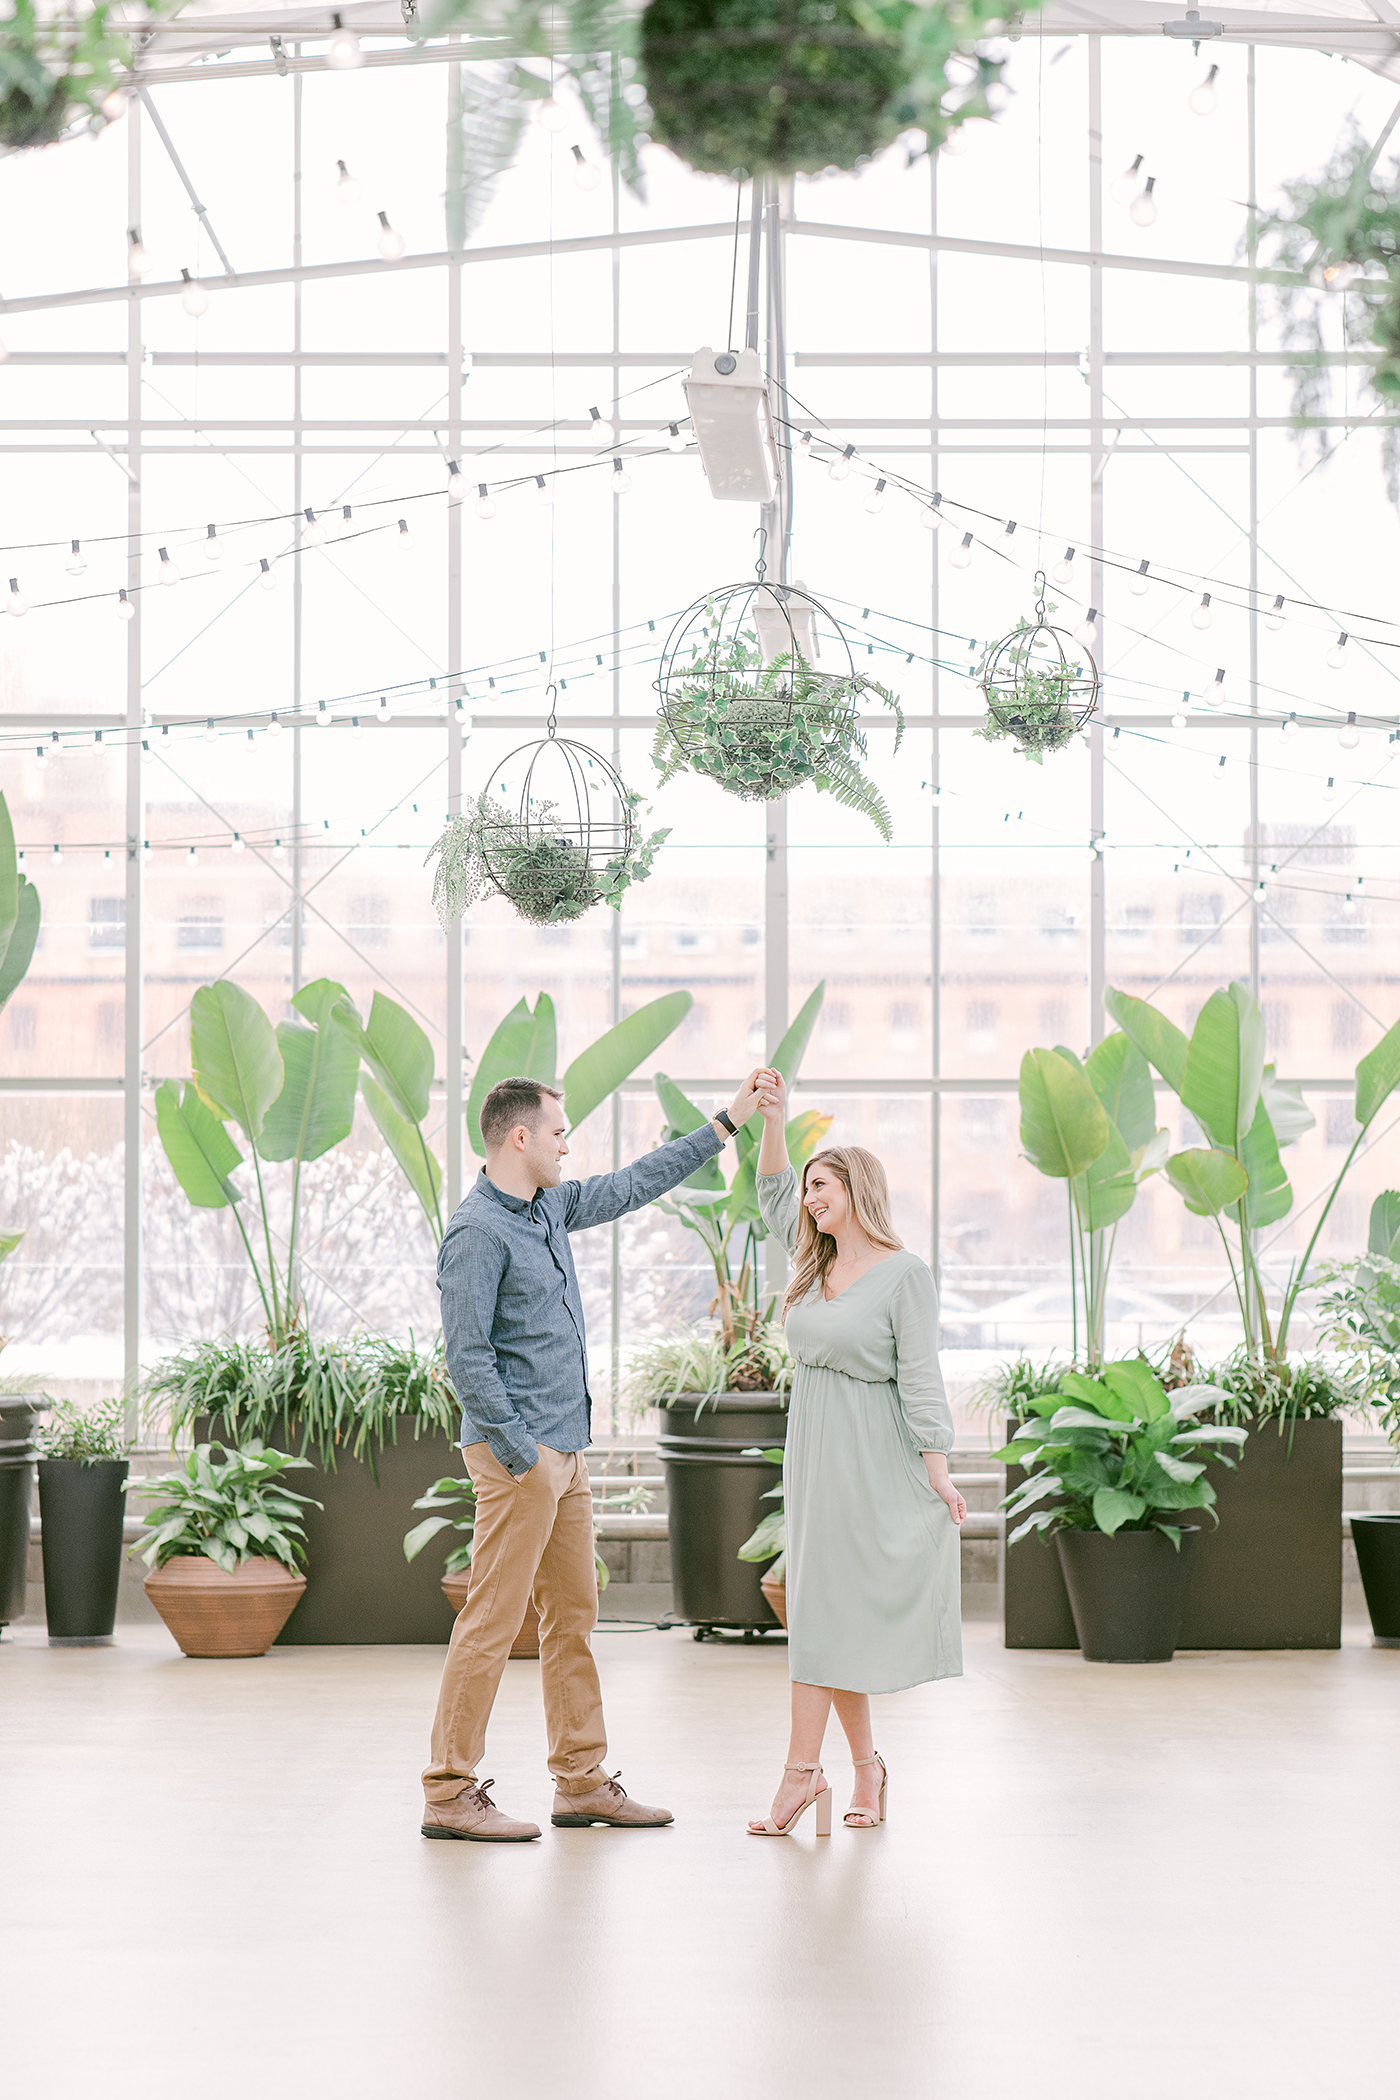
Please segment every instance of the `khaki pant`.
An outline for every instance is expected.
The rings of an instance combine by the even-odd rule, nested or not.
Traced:
[[[523,1478],[513,1478],[483,1442],[464,1448],[463,1458],[477,1495],[471,1582],[467,1603],[456,1617],[431,1736],[431,1761],[422,1778],[428,1802],[446,1804],[478,1777],[486,1730],[503,1670],[532,1594],[540,1619],[541,1672],[548,1737],[548,1767],[563,1793],[590,1792],[607,1751],[600,1689],[588,1638],[598,1618],[592,1502],[585,1456],[539,1446],[539,1462]]]

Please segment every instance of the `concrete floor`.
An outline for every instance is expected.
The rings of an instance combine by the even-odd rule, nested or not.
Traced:
[[[0,1644],[0,2053],[7,2089],[54,2100],[189,2091],[206,2100],[379,2100],[420,2092],[451,2100],[666,2100],[953,2094],[1254,2100],[1396,2091],[1395,1980],[1400,1952],[1400,1652],[1377,1651],[1354,1622],[1340,1654],[1185,1655],[1163,1668],[1102,1668],[1063,1654],[1005,1653],[994,1625],[971,1623],[965,1678],[878,1702],[877,1738],[891,1768],[891,1820],[883,1832],[763,1842],[744,1835],[743,1817],[766,1806],[784,1745],[786,1673],[783,1651],[697,1645],[685,1633],[599,1632],[614,1754],[634,1792],[676,1808],[677,1826],[660,1832],[550,1831],[536,1664],[509,1666],[487,1761],[504,1805],[547,1825],[538,1845],[503,1848],[427,1844],[417,1837],[417,1783],[441,1656],[427,1649],[281,1650],[258,1662],[187,1662],[160,1631],[127,1627],[113,1650],[57,1651],[30,1627]],[[832,1739],[829,1768],[843,1806],[850,1768]]]

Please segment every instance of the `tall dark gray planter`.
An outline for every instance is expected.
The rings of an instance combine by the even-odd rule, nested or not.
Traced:
[[[762,1499],[779,1478],[772,1463],[743,1455],[746,1450],[783,1445],[787,1423],[785,1402],[777,1395],[733,1393],[712,1400],[700,1395],[681,1395],[661,1410],[663,1425],[657,1448],[666,1472],[672,1579],[676,1616],[695,1625],[698,1637],[715,1628],[751,1631],[775,1628],[780,1624],[761,1590],[762,1566],[737,1559],[738,1550],[773,1506]]]
[[[1280,1433],[1276,1422],[1246,1423],[1250,1433],[1237,1470],[1212,1463],[1206,1476],[1216,1488],[1218,1529],[1205,1512],[1182,1512],[1182,1522],[1201,1527],[1196,1563],[1177,1643],[1183,1649],[1327,1649],[1340,1647],[1342,1596],[1342,1425],[1335,1421],[1303,1421]],[[1033,1535],[1005,1550],[1005,1643],[1008,1647],[1071,1648],[1079,1645],[1057,1554]],[[1025,1478],[1022,1468],[1007,1467],[1008,1491]]]
[[[0,1627],[24,1617],[27,1586],[27,1569],[34,1477],[34,1451],[31,1434],[42,1405],[27,1395],[0,1394]]]
[[[113,1638],[121,1568],[127,1460],[93,1461],[41,1459],[38,1464],[46,1618],[50,1645],[107,1645]]]
[[[1196,1530],[1183,1531],[1179,1548],[1159,1531],[1120,1531],[1114,1535],[1076,1529],[1056,1532],[1055,1541],[1083,1657],[1089,1661],[1129,1664],[1169,1661],[1176,1649],[1200,1535]]]
[[[1400,1649],[1400,1512],[1355,1513],[1351,1519],[1351,1530],[1376,1645]]]

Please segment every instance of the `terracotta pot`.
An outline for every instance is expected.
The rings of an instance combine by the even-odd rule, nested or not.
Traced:
[[[276,1560],[264,1557],[246,1558],[231,1575],[202,1555],[175,1557],[145,1578],[144,1590],[187,1657],[250,1657],[265,1655],[306,1588],[306,1579]]]
[[[770,1575],[765,1575],[760,1582],[761,1591],[782,1627],[787,1628],[785,1581],[772,1579]]]

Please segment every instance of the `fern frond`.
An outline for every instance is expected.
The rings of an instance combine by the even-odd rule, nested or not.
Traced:
[[[832,754],[826,759],[824,772],[816,777],[817,790],[830,793],[837,802],[866,816],[874,825],[885,843],[892,843],[893,827],[890,812],[875,783],[844,755]]]

